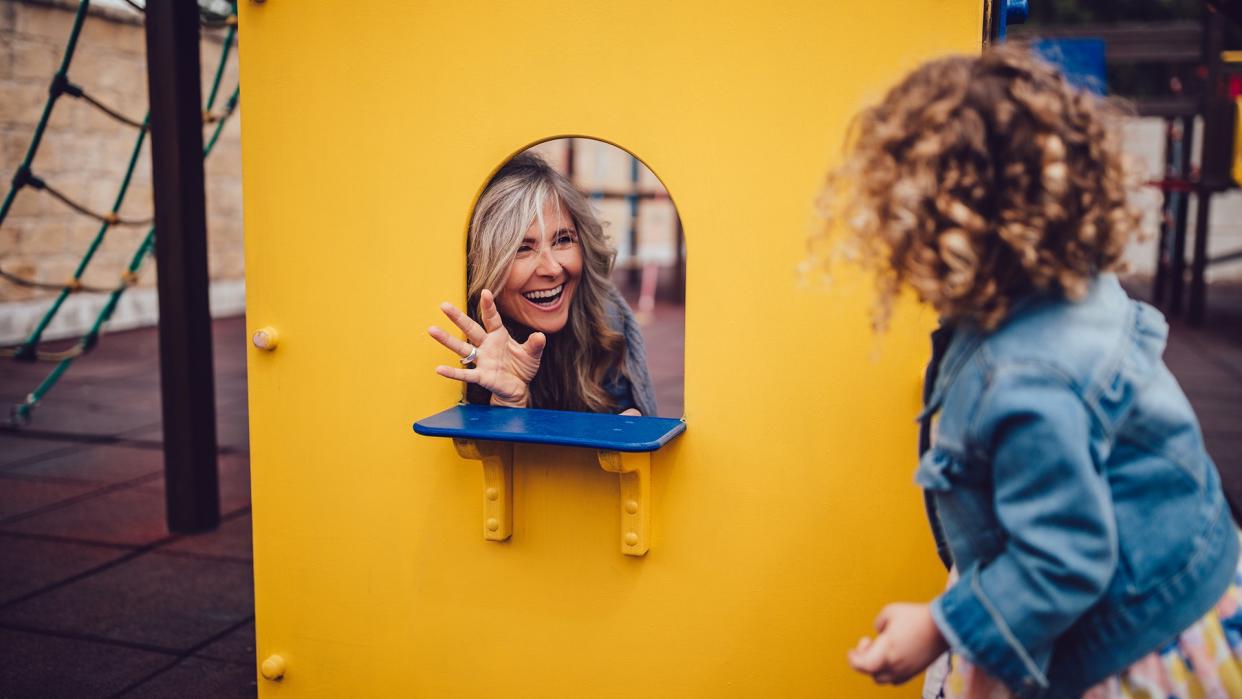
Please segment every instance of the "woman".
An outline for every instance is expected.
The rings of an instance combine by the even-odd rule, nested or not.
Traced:
[[[567,179],[529,151],[513,158],[493,177],[478,202],[470,228],[468,246],[468,315],[446,302],[440,308],[466,335],[464,343],[436,326],[429,329],[430,336],[458,355],[461,366],[437,366],[437,374],[467,383],[467,401],[498,406],[654,415],[656,409],[642,338],[632,313],[609,279],[615,255],[585,197]]]

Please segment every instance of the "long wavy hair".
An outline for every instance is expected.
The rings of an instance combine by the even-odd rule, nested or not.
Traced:
[[[1019,297],[1033,293],[1059,293],[1071,299],[1082,298],[1095,275],[1119,267],[1124,246],[1137,230],[1139,217],[1126,200],[1133,183],[1123,161],[1119,132],[1120,106],[1071,87],[1058,71],[1022,48],[1000,47],[976,56],[952,56],[923,64],[887,93],[881,103],[858,114],[850,130],[844,164],[830,173],[819,204],[827,226],[811,240],[812,263],[828,262],[843,253],[877,274],[878,296],[873,318],[876,329],[886,328],[894,299],[906,285],[948,321],[970,321],[988,330],[997,327]],[[838,222],[845,230],[845,240],[831,239],[830,228]]]
[[[546,206],[563,207],[572,220],[578,236],[583,262],[582,273],[570,305],[567,324],[560,332],[549,335],[539,371],[530,386],[531,407],[611,413],[617,406],[603,385],[610,372],[624,371],[625,338],[609,325],[608,312],[611,286],[610,275],[616,254],[604,234],[602,226],[584,195],[536,154],[527,151],[515,156],[495,174],[477,203],[468,237],[468,314],[479,322],[478,303],[483,289],[502,290],[525,233],[532,224],[544,225],[543,213]],[[473,403],[487,403],[491,397],[486,389],[469,384],[466,398]],[[506,327],[515,338],[523,342],[532,331],[506,319]]]

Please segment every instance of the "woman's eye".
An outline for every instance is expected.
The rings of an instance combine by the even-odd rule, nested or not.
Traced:
[[[567,234],[563,234],[554,241],[554,245],[561,247],[567,247],[576,243],[576,239],[574,236]]]
[[[528,255],[534,252],[534,249],[529,245],[523,244],[518,248],[517,253],[520,256]]]

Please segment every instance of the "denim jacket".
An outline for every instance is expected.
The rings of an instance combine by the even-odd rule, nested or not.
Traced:
[[[1018,303],[1000,327],[989,333],[967,325],[951,328],[952,338],[932,362],[939,369],[920,419],[935,432],[933,443],[921,455],[916,478],[927,494],[932,528],[942,555],[957,566],[960,579],[931,604],[933,619],[955,652],[1004,682],[1019,697],[1072,697],[1166,643],[1208,611],[1229,586],[1238,558],[1238,536],[1191,406],[1161,359],[1168,327],[1157,310],[1128,298],[1113,275],[1101,275],[1081,302],[1050,296],[1035,296]]]

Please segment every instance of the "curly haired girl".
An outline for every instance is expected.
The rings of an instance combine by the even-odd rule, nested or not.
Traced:
[[[949,57],[922,65],[858,118],[845,165],[830,176],[824,203],[828,216],[845,223],[852,249],[879,280],[876,326],[885,326],[894,297],[905,287],[940,313],[925,392],[922,451],[915,478],[924,490],[938,551],[951,570],[947,590],[929,604],[890,604],[878,615],[875,639],[863,639],[849,654],[850,665],[881,683],[902,683],[938,660],[943,672],[928,674],[924,694],[931,697],[1242,697],[1242,617],[1239,613],[1238,534],[1192,409],[1161,358],[1168,327],[1157,310],[1128,298],[1113,273],[1138,219],[1127,203],[1127,185],[1117,130],[1118,112],[1098,98],[1073,90],[1055,70],[1020,49],[1000,48],[976,57]]]

